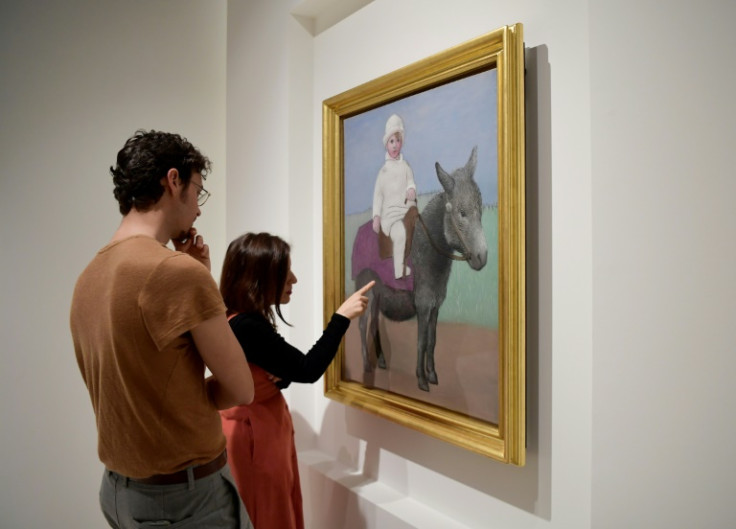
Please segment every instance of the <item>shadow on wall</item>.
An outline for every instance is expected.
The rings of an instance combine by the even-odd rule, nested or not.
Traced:
[[[328,460],[320,463],[310,464],[310,468],[317,471],[301,475],[305,527],[319,527],[325,529],[335,528],[368,529],[368,523],[359,504],[359,497],[353,491],[376,480],[368,476],[376,473],[355,473],[347,476],[335,471],[335,460]],[[297,438],[315,438],[317,434],[299,413],[291,412]],[[349,460],[348,450],[343,448],[337,458],[340,463]],[[327,413],[339,412],[337,403],[330,403]],[[338,430],[322,427],[322,434],[326,436]],[[357,453],[359,443],[355,439],[353,447]],[[297,442],[298,452],[305,446]],[[324,476],[329,476],[335,479],[328,479]]]
[[[365,528],[366,522],[356,495],[348,493],[348,489],[367,485],[377,480],[381,450],[406,460],[391,464],[391,486],[400,494],[409,495],[408,461],[544,519],[551,520],[551,406],[552,363],[550,355],[552,339],[551,244],[551,73],[546,45],[526,49],[526,96],[527,306],[527,465],[522,468],[503,464],[351,407],[332,402],[327,406],[319,433],[315,433],[303,419],[294,414],[295,427],[303,439],[318,435],[329,445],[341,447],[335,459],[356,473],[332,482],[326,491],[323,483],[305,483],[312,513],[311,526]],[[359,468],[361,440],[366,443],[363,469]],[[323,473],[329,475],[332,462],[324,462]]]
[[[551,71],[548,48],[543,45],[533,48],[528,48],[525,55],[526,179],[526,289],[527,296],[526,331],[527,437],[527,466],[535,468],[538,492],[537,501],[532,512],[547,520],[551,519],[551,485],[552,389],[552,245],[551,97]]]

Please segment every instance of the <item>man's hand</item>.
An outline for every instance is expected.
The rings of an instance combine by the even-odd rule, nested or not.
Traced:
[[[182,242],[182,240],[173,240],[174,248],[178,251],[188,254],[206,266],[208,270],[211,270],[211,265],[209,247],[204,241],[201,235],[197,235],[197,230],[193,226],[187,233],[186,239]]]
[[[378,233],[380,229],[380,216],[377,215],[373,217],[373,222],[372,226],[374,233]]]
[[[414,188],[409,188],[408,190],[407,188],[406,199],[409,201],[415,201],[416,199],[416,189]]]

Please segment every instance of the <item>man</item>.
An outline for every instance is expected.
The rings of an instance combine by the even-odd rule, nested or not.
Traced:
[[[246,358],[225,317],[225,307],[210,271],[209,249],[192,226],[209,194],[202,186],[211,162],[180,135],[153,131],[137,131],[118,153],[116,166],[111,168],[115,194],[123,219],[108,245],[101,249],[77,280],[72,302],[70,322],[77,361],[91,398],[98,427],[98,455],[106,467],[100,491],[101,509],[111,527],[165,526],[188,520],[187,526],[200,528],[221,527],[252,528],[226,463],[225,442],[217,410],[252,402],[254,395],[253,382]],[[165,247],[171,239],[176,252]],[[205,379],[205,365],[213,375]]]

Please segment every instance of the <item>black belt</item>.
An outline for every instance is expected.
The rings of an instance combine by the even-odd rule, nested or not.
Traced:
[[[155,485],[167,485],[187,483],[189,479],[188,473],[185,469],[180,471],[169,474],[163,474],[155,475],[145,478],[131,478],[131,481],[139,483]],[[202,465],[197,466],[192,469],[194,479],[200,479],[210,475],[224,467],[227,461],[227,455],[225,450],[218,457],[211,461]]]

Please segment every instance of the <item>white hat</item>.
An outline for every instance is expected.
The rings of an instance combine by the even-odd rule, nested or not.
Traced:
[[[384,147],[391,136],[397,132],[401,134],[402,142],[404,139],[404,127],[402,119],[396,114],[392,114],[388,119],[386,123],[385,129],[385,133],[383,137],[383,143]]]

